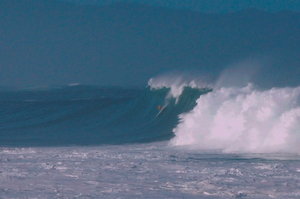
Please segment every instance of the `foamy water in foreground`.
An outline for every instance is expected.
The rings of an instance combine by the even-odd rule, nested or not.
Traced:
[[[233,197],[258,198],[300,198],[300,159],[299,155],[285,154],[228,154],[204,151],[199,152],[168,146],[168,141],[158,143],[111,146],[83,147],[27,148],[0,148],[0,198],[229,198]]]

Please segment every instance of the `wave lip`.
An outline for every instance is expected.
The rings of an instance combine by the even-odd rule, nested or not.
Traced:
[[[153,78],[151,78],[148,82],[148,84],[152,90],[155,89],[159,89],[166,88],[170,89],[169,94],[168,92],[167,98],[176,98],[176,102],[178,102],[178,99],[182,94],[185,88],[202,89],[207,89],[209,90],[210,85],[206,83],[201,79],[197,79],[193,77],[182,76],[178,75],[170,75],[164,75]]]
[[[300,153],[300,148],[298,144],[300,140],[300,87],[292,88],[273,88],[269,90],[261,91],[257,90],[249,83],[247,87],[239,88],[232,87],[224,88],[224,87],[201,96],[197,101],[197,105],[191,112],[180,115],[180,122],[174,130],[175,136],[170,143],[175,146],[188,146],[194,148],[205,150],[221,150],[224,152],[248,152],[252,153],[277,152],[283,152]]]

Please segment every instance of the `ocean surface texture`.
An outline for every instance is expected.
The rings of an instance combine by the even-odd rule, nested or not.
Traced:
[[[177,77],[159,77],[150,79],[145,89],[134,89],[85,86],[76,84],[62,87],[27,89],[2,89],[0,95],[0,198],[300,198],[300,193],[300,127],[300,108],[299,103],[300,87],[258,89],[252,84],[236,87],[212,85]],[[158,116],[157,105],[168,105]]]

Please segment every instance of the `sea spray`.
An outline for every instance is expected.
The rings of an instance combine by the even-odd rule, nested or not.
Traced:
[[[212,150],[216,149],[225,152],[287,152],[300,153],[300,146],[297,144],[300,140],[300,105],[299,101],[300,93],[300,87],[292,88],[273,88],[269,90],[261,91],[256,89],[250,84],[244,88],[231,87],[227,88],[223,87],[201,96],[197,101],[197,105],[190,113],[184,113],[180,115],[180,122],[174,130],[175,136],[171,141],[171,145],[179,146],[183,145],[204,150]]]
[[[176,99],[176,103],[178,103],[179,98],[186,87],[192,88],[195,89],[206,89],[210,87],[210,85],[204,82],[203,79],[199,78],[195,78],[190,75],[184,74],[186,75],[168,74],[167,75],[163,75],[152,78],[148,81],[148,85],[149,85],[151,89],[156,89],[169,88],[170,90],[167,96],[166,95],[166,100],[171,99],[169,98],[174,98]]]

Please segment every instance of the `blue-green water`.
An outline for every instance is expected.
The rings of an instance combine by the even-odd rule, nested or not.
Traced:
[[[178,115],[183,112],[189,111],[196,105],[195,101],[202,94],[208,92],[208,90],[194,89],[187,87],[182,94],[177,104],[175,98],[166,98],[170,90],[169,88],[155,89],[146,88],[141,90],[137,89],[107,88],[77,85],[58,88],[25,90],[13,90],[0,92],[0,146],[53,146],[119,144],[138,142],[146,142],[167,140],[174,136],[172,130],[178,122]],[[157,106],[167,104],[169,104],[160,116],[156,117],[158,111]]]

